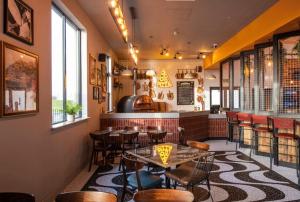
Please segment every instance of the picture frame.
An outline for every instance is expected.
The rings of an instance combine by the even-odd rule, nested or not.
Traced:
[[[1,92],[2,98],[0,102],[0,113],[2,117],[14,116],[28,114],[36,114],[39,110],[39,57],[36,55],[30,52],[5,42],[1,42],[1,69],[0,73],[1,77]]]
[[[34,43],[34,12],[32,8],[23,1],[21,0],[4,0],[4,23],[3,21],[4,29],[4,33],[12,37],[29,45],[33,45]]]
[[[93,100],[98,100],[99,98],[99,88],[95,86],[93,86]]]
[[[101,67],[99,67],[96,69],[97,73],[96,76],[97,74],[96,78],[97,76],[97,84],[96,82],[97,86],[101,87],[102,83],[102,76]]]
[[[89,56],[89,83],[92,85],[96,85],[97,83],[97,72],[96,65],[97,61],[95,57],[93,57],[90,53]]]

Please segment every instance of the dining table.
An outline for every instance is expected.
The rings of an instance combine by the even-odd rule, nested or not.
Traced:
[[[187,146],[171,143],[164,143],[140,148],[138,148],[126,151],[126,153],[135,157],[147,163],[151,163],[163,168],[167,171],[169,171],[173,168],[190,161],[198,159],[209,155],[209,152],[200,150],[198,149]],[[166,188],[170,188],[170,179],[166,176]]]

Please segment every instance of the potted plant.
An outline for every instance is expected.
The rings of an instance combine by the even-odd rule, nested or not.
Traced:
[[[80,112],[82,108],[81,105],[80,105],[77,103],[71,101],[67,101],[66,106],[66,110],[65,110],[67,114],[67,120],[70,121],[74,122],[75,118],[75,115],[79,112]]]

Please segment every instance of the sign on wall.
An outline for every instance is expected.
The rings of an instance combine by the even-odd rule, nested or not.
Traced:
[[[177,81],[177,105],[194,105],[194,81]]]

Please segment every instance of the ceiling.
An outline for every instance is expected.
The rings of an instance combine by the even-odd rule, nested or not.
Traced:
[[[123,3],[123,10],[126,22],[129,32],[129,40],[132,41],[132,21],[129,7],[135,7],[137,16],[135,23],[135,44],[140,50],[139,59],[172,59],[175,53],[179,51],[183,56],[183,58],[196,58],[198,52],[211,52],[213,49],[212,44],[216,42],[219,46],[275,3],[278,0],[124,0],[120,0],[121,4]],[[111,15],[108,9],[109,0],[77,0],[117,55],[119,59],[128,59],[129,57],[127,46],[123,40]],[[161,48],[168,48],[170,55],[169,57],[160,55]]]

